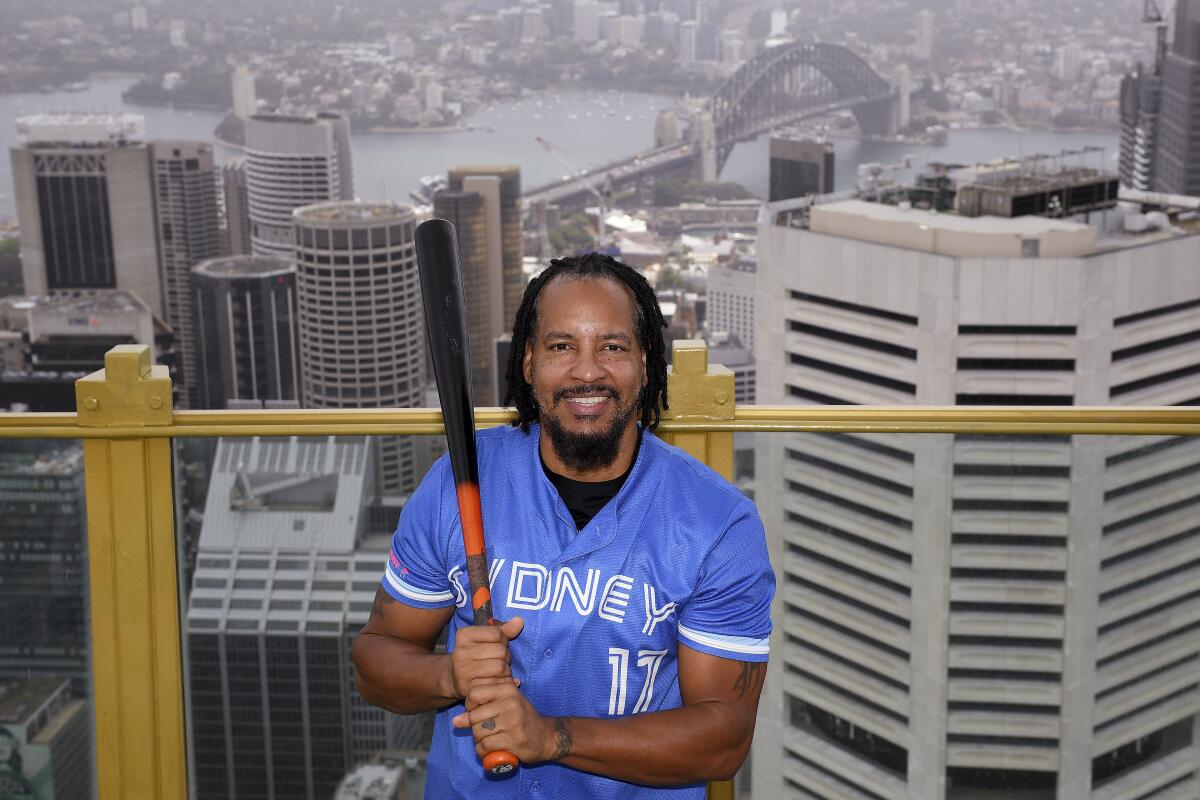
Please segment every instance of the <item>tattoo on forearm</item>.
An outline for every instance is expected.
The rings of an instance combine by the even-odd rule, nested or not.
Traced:
[[[557,740],[557,749],[554,758],[557,761],[562,760],[570,754],[571,746],[571,736],[564,718],[560,717],[555,719],[555,725]]]
[[[737,692],[737,699],[741,700],[748,694],[756,692],[760,689],[766,674],[766,667],[765,663],[742,662],[740,674],[732,686],[732,691]]]

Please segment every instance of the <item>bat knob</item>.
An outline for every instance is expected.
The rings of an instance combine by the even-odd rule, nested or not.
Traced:
[[[497,776],[507,774],[515,770],[519,765],[519,761],[513,754],[503,751],[494,751],[486,755],[483,760],[483,766],[485,771]]]

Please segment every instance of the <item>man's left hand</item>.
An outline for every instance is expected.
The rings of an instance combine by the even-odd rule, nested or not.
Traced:
[[[457,728],[471,728],[476,745],[477,755],[481,758],[490,752],[501,750],[511,753],[525,763],[534,763],[552,760],[559,756],[558,735],[554,719],[540,715],[520,692],[512,679],[502,679],[491,682],[478,678],[469,690],[466,700],[468,710],[454,717],[451,723]]]

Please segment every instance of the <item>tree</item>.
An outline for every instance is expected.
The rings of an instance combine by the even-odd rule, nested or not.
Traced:
[[[981,120],[983,124],[991,126],[1000,124],[1004,118],[998,111],[992,110],[987,110],[982,113]]]
[[[20,255],[20,243],[18,237],[0,239],[0,297],[24,294],[23,276]]]

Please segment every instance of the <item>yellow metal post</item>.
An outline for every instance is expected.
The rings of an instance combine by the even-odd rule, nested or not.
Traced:
[[[664,419],[694,422],[728,421],[735,417],[735,385],[733,372],[722,365],[708,365],[707,345],[701,340],[678,340],[673,343],[673,363],[668,372],[668,400],[670,407],[664,414]],[[733,434],[718,432],[678,432],[664,435],[664,439],[705,463],[728,480],[733,478]],[[734,800],[734,785],[732,781],[709,782],[707,789],[707,800]]]
[[[170,438],[85,439],[84,443],[98,785],[101,800],[145,799],[186,800],[187,791],[181,651]],[[172,422],[171,383],[165,366],[153,366],[147,346],[121,345],[106,353],[104,369],[76,381],[79,426],[122,429],[167,425]]]

